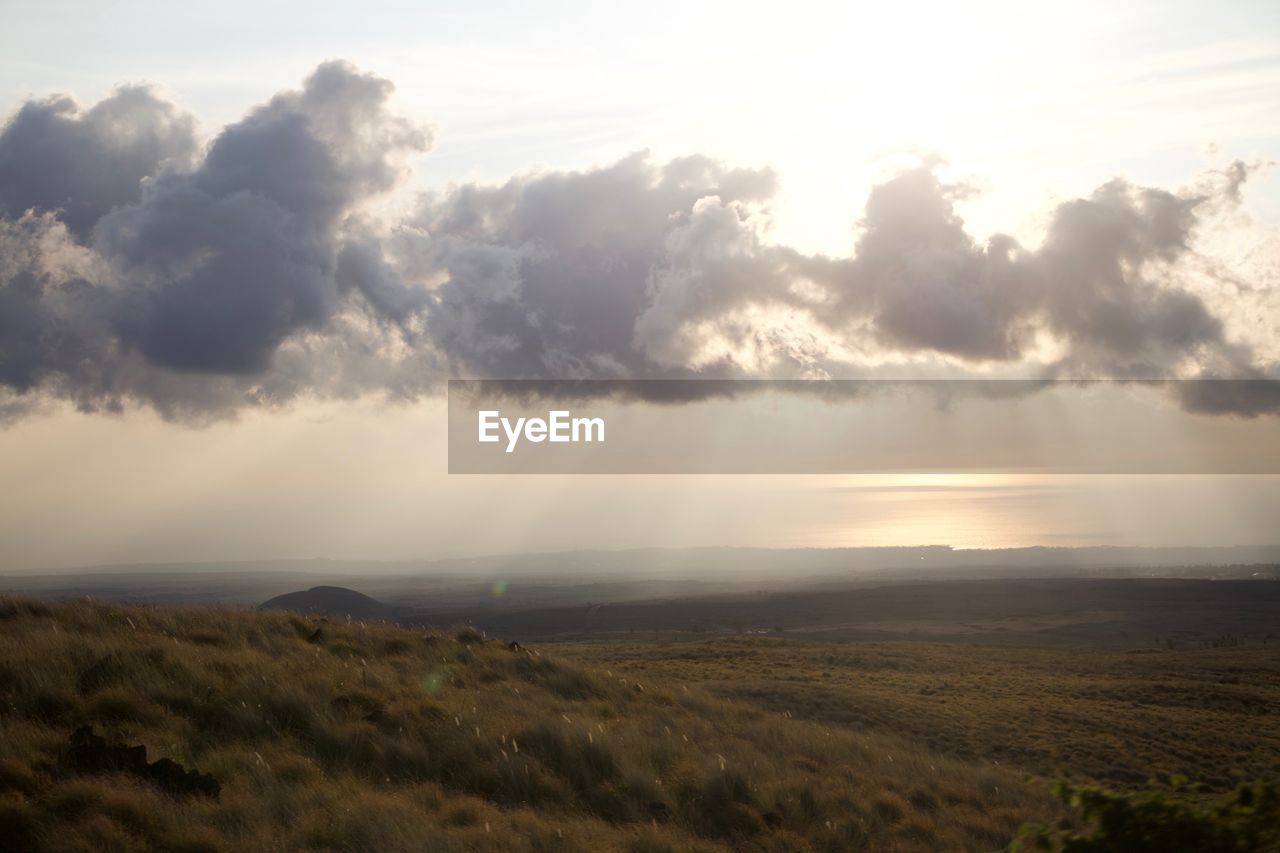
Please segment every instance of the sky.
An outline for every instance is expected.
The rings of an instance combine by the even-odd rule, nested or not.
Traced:
[[[0,380],[0,571],[116,562],[331,557],[404,559],[535,550],[663,545],[781,545],[1274,544],[1280,477],[1258,476],[1107,476],[915,472],[894,476],[449,476],[442,385],[445,378],[852,377],[1280,378],[1280,8],[1273,3],[829,4],[221,3],[215,12],[182,3],[48,3],[6,7],[0,40]],[[1262,436],[1277,414],[1223,407],[1187,418],[1250,419]]]

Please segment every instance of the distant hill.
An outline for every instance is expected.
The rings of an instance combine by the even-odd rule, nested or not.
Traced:
[[[256,606],[275,597],[315,587],[356,588],[404,614],[429,614],[449,624],[482,613],[683,598],[727,597],[760,592],[820,592],[839,587],[984,579],[1130,578],[1231,579],[1280,578],[1280,546],[1227,548],[1032,548],[997,550],[959,550],[943,547],[820,549],[647,549],[624,551],[587,551],[420,562],[381,562],[337,560],[154,564],[0,574],[0,592],[56,601],[86,597],[134,605],[213,605]],[[321,601],[322,611],[334,606]]]
[[[349,616],[358,619],[393,619],[402,614],[400,610],[352,589],[335,586],[317,586],[307,590],[288,593],[272,598],[261,605],[262,609],[291,611],[300,613],[341,617]]]

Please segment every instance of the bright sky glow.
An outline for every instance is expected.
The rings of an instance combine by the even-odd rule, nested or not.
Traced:
[[[1272,2],[870,3],[598,3],[390,2],[318,6],[233,0],[219,4],[216,20],[193,5],[169,2],[9,4],[0,31],[0,107],[7,116],[26,98],[60,92],[92,104],[121,82],[150,81],[199,117],[205,136],[307,75],[322,59],[343,58],[395,82],[397,109],[436,127],[436,146],[416,162],[413,183],[386,205],[399,210],[419,191],[467,180],[497,182],[533,168],[581,169],[648,148],[658,160],[699,152],[737,166],[772,167],[781,177],[770,236],[808,252],[848,253],[867,190],[907,154],[935,152],[980,191],[961,208],[974,235],[1001,230],[1035,246],[1052,203],[1089,192],[1113,175],[1172,189],[1232,160],[1280,161],[1280,4]],[[696,544],[801,545],[1247,544],[1273,541],[1280,485],[1276,478],[1059,479],[689,478],[448,478],[444,473],[443,412],[431,402],[388,410],[327,404],[195,429],[165,424],[148,413],[93,419],[63,409],[0,431],[0,569],[119,561],[330,556],[385,558],[566,548]],[[1280,300],[1280,168],[1264,169],[1251,179],[1230,235],[1206,235],[1206,249],[1256,286],[1227,316],[1241,337],[1275,358]]]

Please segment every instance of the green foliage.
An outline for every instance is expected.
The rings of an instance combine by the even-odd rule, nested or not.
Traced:
[[[1242,786],[1229,795],[1206,798],[1186,793],[1185,779],[1174,778],[1170,789],[1118,795],[1096,787],[1073,787],[1061,782],[1057,791],[1062,800],[1079,812],[1086,827],[1083,832],[1038,826],[1027,827],[1012,848],[1016,850],[1049,850],[1064,853],[1163,853],[1174,850],[1193,850],[1202,853],[1259,853],[1280,849],[1280,799],[1273,785]]]

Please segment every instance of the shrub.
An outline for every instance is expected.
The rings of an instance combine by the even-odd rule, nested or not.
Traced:
[[[483,643],[485,639],[483,634],[473,627],[467,626],[458,630],[455,635],[455,639],[460,643],[464,645],[475,645]]]
[[[1168,791],[1151,791],[1125,795],[1093,787],[1074,788],[1064,783],[1058,785],[1058,795],[1080,813],[1088,828],[1080,832],[1035,826],[1025,828],[1014,846],[1015,850],[1039,849],[1076,853],[1160,853],[1172,850],[1194,850],[1200,853],[1250,853],[1280,849],[1280,797],[1271,785],[1242,786],[1229,796],[1195,800],[1179,794],[1180,780]]]
[[[754,808],[754,801],[748,780],[739,772],[730,768],[714,771],[708,775],[700,789],[693,791],[686,790],[682,798],[691,812],[691,817],[699,822],[703,834],[712,837],[736,837],[753,835],[765,829],[763,820]]]

